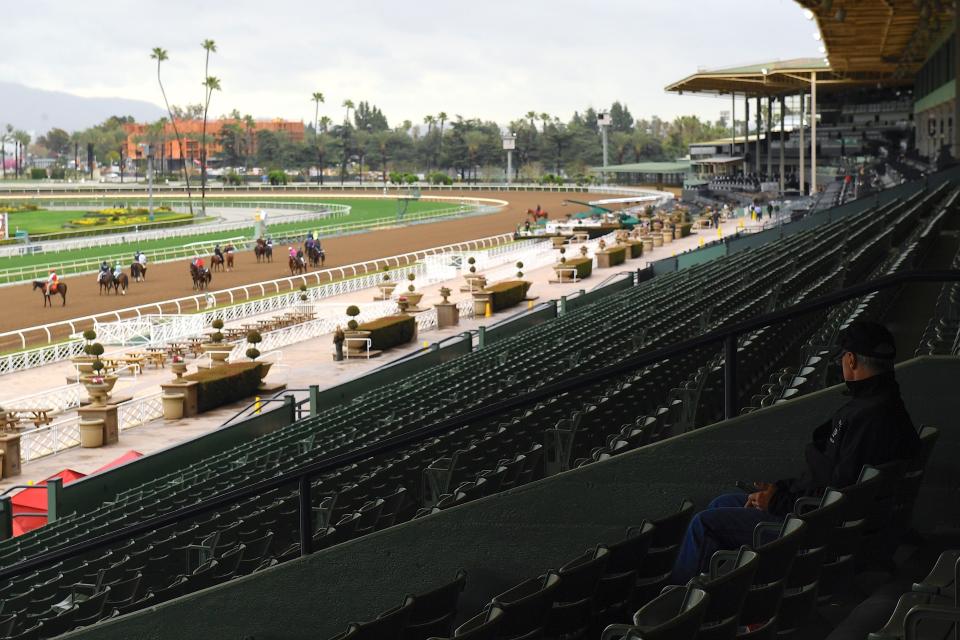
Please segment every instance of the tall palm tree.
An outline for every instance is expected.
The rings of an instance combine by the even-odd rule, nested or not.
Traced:
[[[544,112],[538,115],[543,124],[543,133],[546,133],[547,126],[551,119],[551,117],[548,113]]]
[[[204,82],[205,92],[205,97],[203,117],[203,128],[201,150],[201,212],[205,216],[205,195],[206,181],[207,159],[206,136],[206,127],[209,105],[213,92],[222,90],[218,77],[208,76]]]
[[[255,128],[255,121],[252,115],[246,114],[243,119],[247,135],[247,144],[245,152],[246,167],[248,170],[252,168],[251,162],[253,154],[254,147],[253,132]]]
[[[210,86],[209,65],[210,54],[217,51],[215,41],[211,39],[206,39],[201,43],[201,47],[205,50],[205,62],[204,79],[205,94],[200,154],[201,158],[201,209],[202,215],[205,215],[205,193],[206,185],[207,157],[206,134],[209,103],[213,90],[220,90],[218,79],[216,89]]]
[[[349,124],[350,115],[350,111],[355,108],[354,102],[350,99],[345,99],[342,105],[346,110],[345,123]]]
[[[319,119],[320,132],[327,133],[330,126],[333,122],[332,119],[327,116],[324,116]]]
[[[319,104],[326,101],[322,92],[314,92],[311,97],[315,103],[314,144],[317,147],[319,130]],[[322,184],[322,180],[321,176],[322,172],[322,167],[319,166],[320,156],[318,148],[318,171],[317,180],[318,184]]]
[[[443,137],[444,123],[448,118],[448,114],[442,110],[437,116],[437,118],[439,121],[439,133],[438,154],[442,154]]]
[[[6,179],[5,160],[5,153],[6,155],[5,145],[11,141],[10,133],[11,135],[13,128],[11,124],[7,124],[4,131],[0,131],[0,166],[2,166],[2,178]]]
[[[423,118],[424,123],[428,125],[427,140],[429,137],[432,132],[433,128],[437,121],[436,117],[429,114]],[[432,167],[432,157],[428,154],[428,173]]]
[[[181,163],[182,174],[185,181],[188,199],[188,203],[191,216],[193,215],[192,198],[192,194],[190,186],[189,175],[186,168],[183,141],[178,128],[177,123],[170,106],[164,87],[162,83],[160,71],[162,62],[168,60],[168,56],[167,51],[159,47],[154,47],[150,57],[157,61],[157,77],[159,86],[167,109],[177,142]]]
[[[27,148],[31,140],[31,136],[26,132],[22,130],[18,130],[14,132],[14,139],[19,149],[19,154],[17,162],[17,176],[19,177],[23,172],[24,156]]]
[[[526,113],[525,116],[530,122],[531,128],[535,134],[536,130],[535,122],[537,118],[536,112],[531,110]]]

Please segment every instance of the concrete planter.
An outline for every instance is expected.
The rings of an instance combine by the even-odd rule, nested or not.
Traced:
[[[177,420],[182,418],[184,413],[184,404],[185,394],[164,394],[162,397],[164,418],[167,420]]]
[[[345,351],[352,356],[358,356],[365,355],[367,351],[366,343],[357,339],[367,339],[371,336],[369,331],[358,331],[348,330],[344,332],[346,338],[352,340],[345,340]]]
[[[171,370],[176,376],[177,381],[181,380],[183,375],[187,372],[187,366],[185,362],[175,362],[171,364]]]
[[[109,385],[105,383],[100,383],[84,382],[83,384],[87,391],[92,405],[101,406],[105,404],[105,401],[108,394]]]
[[[104,445],[104,436],[103,434],[104,420],[92,420],[90,421],[82,421],[79,423],[80,439],[80,446],[83,448],[98,448]]]
[[[662,233],[662,244],[670,244],[673,240],[673,232],[665,229]]]
[[[205,354],[208,353],[211,358],[212,365],[215,366],[226,364],[229,356],[233,349],[231,345],[219,343],[208,343],[201,346]]]

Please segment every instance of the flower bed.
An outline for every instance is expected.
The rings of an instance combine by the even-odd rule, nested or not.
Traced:
[[[618,247],[609,248],[602,252],[598,252],[606,255],[608,259],[608,266],[611,267],[619,265],[624,263],[626,259],[626,255],[627,247],[623,246],[616,246]]]
[[[409,342],[416,336],[416,320],[412,315],[399,315],[387,316],[359,325],[358,331],[370,331],[371,349],[382,350]]]
[[[227,364],[209,369],[205,369],[183,377],[184,381],[198,381],[197,395],[198,411],[203,412],[255,395],[263,376],[261,363],[251,362]]]
[[[627,241],[627,245],[629,246],[630,250],[630,258],[632,259],[637,258],[642,256],[643,250],[643,242],[640,240],[634,240],[632,239]]]
[[[522,301],[525,297],[530,286],[530,282],[519,280],[501,282],[487,287],[483,290],[490,294],[492,311],[496,311],[514,306]]]

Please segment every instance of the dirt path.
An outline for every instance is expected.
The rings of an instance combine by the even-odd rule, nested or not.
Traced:
[[[527,209],[540,205],[554,217],[561,217],[567,212],[582,210],[581,206],[564,207],[561,203],[568,197],[583,200],[601,198],[600,194],[571,194],[536,192],[479,192],[448,193],[442,195],[468,197],[488,197],[509,201],[509,205],[498,213],[327,239],[322,242],[327,257],[325,268],[377,259],[422,249],[514,231],[525,218]],[[131,282],[126,296],[99,296],[94,274],[72,276],[64,280],[70,287],[67,305],[61,308],[58,296],[53,308],[43,308],[41,295],[27,284],[0,288],[0,332],[8,331],[156,302],[194,294],[188,271],[188,260],[150,265],[146,283]],[[243,252],[236,255],[236,269],[229,273],[219,272],[213,275],[212,291],[289,276],[285,247],[276,246],[273,263],[257,264],[252,252]],[[0,340],[0,351],[20,348],[20,340]],[[28,344],[45,344],[48,340],[44,331],[28,337]],[[63,331],[52,337],[64,338],[68,332]],[[172,306],[164,312],[176,312]]]

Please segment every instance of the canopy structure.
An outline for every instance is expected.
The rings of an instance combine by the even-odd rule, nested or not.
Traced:
[[[606,167],[592,167],[590,171],[596,173],[636,173],[659,174],[668,174],[687,173],[690,169],[690,161],[676,161],[674,162],[645,162],[628,164],[610,165]]]

